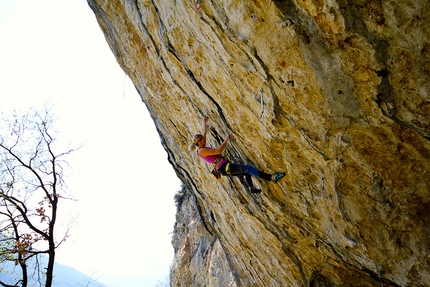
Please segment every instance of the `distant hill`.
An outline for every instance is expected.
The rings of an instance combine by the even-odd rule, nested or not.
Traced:
[[[87,275],[79,271],[72,267],[55,263],[53,285],[53,287],[106,287],[106,286]],[[19,278],[20,268],[9,261],[8,263],[1,263],[0,268],[4,270],[0,275],[0,280],[6,283],[15,283],[17,278]],[[34,277],[29,279],[30,282],[29,287],[38,286]]]

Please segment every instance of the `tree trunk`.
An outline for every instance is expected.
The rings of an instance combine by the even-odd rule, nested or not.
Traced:
[[[28,271],[26,263],[23,259],[21,253],[18,257],[19,262],[22,272],[22,286],[20,287],[27,287],[28,283]]]
[[[48,261],[46,273],[46,282],[45,287],[52,287],[53,277],[54,268],[55,258],[55,246],[53,241],[52,240],[52,245],[50,241],[50,244],[48,256]]]

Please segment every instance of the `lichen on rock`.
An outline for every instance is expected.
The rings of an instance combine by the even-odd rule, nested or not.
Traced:
[[[430,42],[429,38],[430,6],[427,0],[301,1],[244,0],[200,1],[200,10],[194,9],[195,0],[88,0],[119,64],[133,81],[153,119],[170,162],[184,185],[184,198],[178,209],[173,242],[176,251],[171,276],[171,286],[429,286],[430,208],[429,192],[430,188]],[[263,190],[261,195],[249,194],[240,178],[225,177],[219,182],[212,179],[209,167],[187,148],[193,135],[200,131],[201,119],[206,116],[211,117],[207,140],[213,145],[219,145],[226,129],[233,135],[225,154],[232,160],[253,165],[268,172],[286,171],[287,175],[281,183],[275,184],[253,179]]]

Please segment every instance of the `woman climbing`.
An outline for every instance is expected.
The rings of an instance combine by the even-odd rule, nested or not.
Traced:
[[[197,153],[201,159],[215,166],[212,172],[218,179],[220,174],[227,176],[240,176],[245,175],[245,181],[251,193],[260,193],[262,190],[253,186],[252,180],[251,176],[262,178],[262,179],[276,183],[285,176],[285,173],[276,173],[272,175],[265,173],[250,165],[238,164],[230,163],[222,154],[222,153],[230,138],[229,134],[227,134],[222,144],[217,148],[211,148],[206,146],[206,135],[208,118],[204,118],[202,125],[202,134],[196,134],[193,139],[193,143],[189,146],[189,150],[192,151],[197,148]]]

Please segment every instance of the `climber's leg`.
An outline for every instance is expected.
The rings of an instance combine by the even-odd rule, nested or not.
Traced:
[[[272,179],[272,175],[261,171],[254,167],[250,165],[244,165],[244,172],[253,176],[256,177],[263,179],[267,181],[271,181]]]
[[[250,165],[234,164],[230,164],[229,169],[230,175],[243,175],[247,174],[256,177],[261,178],[265,180],[270,181],[272,180],[272,175],[270,174],[265,173]]]
[[[230,174],[236,176],[245,175],[245,180],[250,192],[255,193],[257,193],[261,192],[261,189],[255,188],[253,185],[251,176],[262,178],[270,181],[271,179],[271,175],[262,172],[250,165],[234,164],[230,164],[229,169]]]
[[[229,166],[228,174],[234,176],[240,176],[245,175],[245,180],[248,187],[252,187],[253,186],[251,176],[253,174],[250,174],[249,170],[246,170],[246,165],[239,164],[235,164],[231,163]]]

